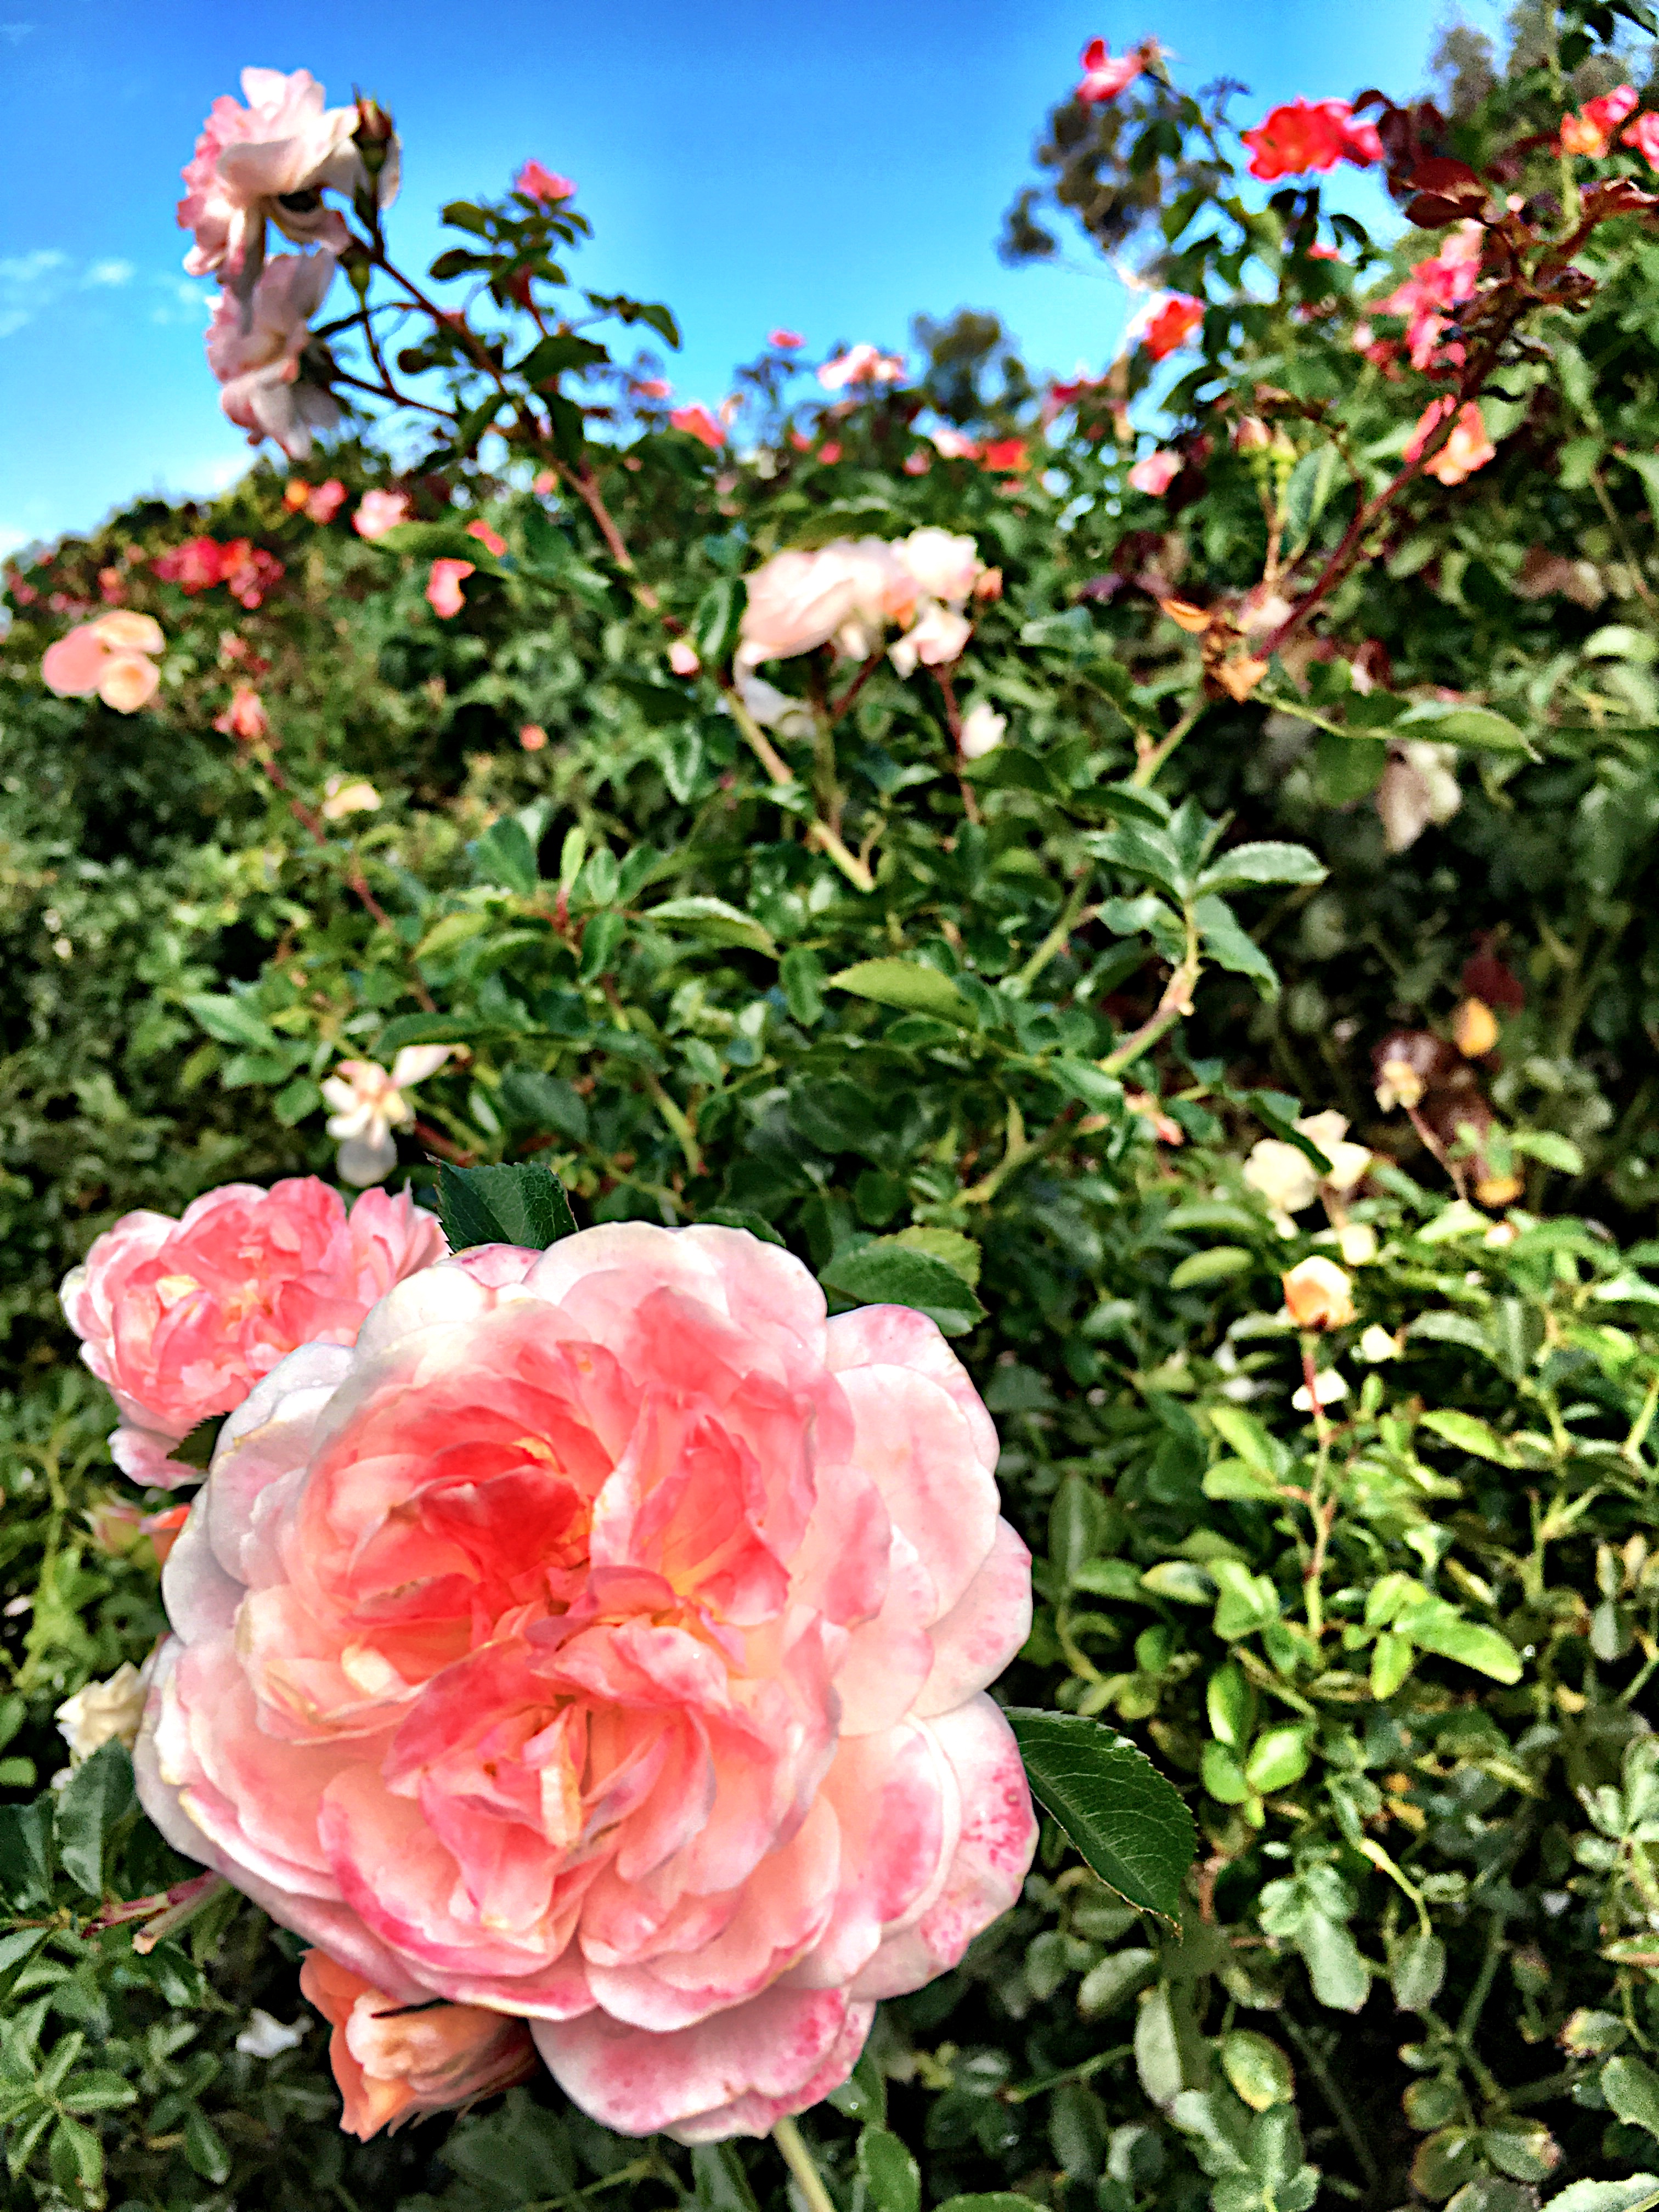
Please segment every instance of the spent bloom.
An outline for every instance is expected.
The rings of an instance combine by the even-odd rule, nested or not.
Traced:
[[[302,357],[311,338],[309,325],[332,280],[337,264],[331,252],[279,256],[264,268],[246,301],[226,291],[220,294],[205,337],[209,365],[221,386],[221,410],[246,432],[252,445],[270,436],[290,459],[304,460],[311,453],[313,431],[331,428],[339,421],[339,406],[331,392],[302,374]]]
[[[1259,125],[1241,134],[1243,143],[1252,150],[1249,174],[1267,181],[1287,175],[1329,171],[1341,160],[1363,167],[1382,159],[1382,149],[1375,125],[1355,117],[1350,103],[1335,98],[1310,102],[1301,97],[1273,109]]]
[[[1127,473],[1127,482],[1133,489],[1154,497],[1163,497],[1182,467],[1181,457],[1174,452],[1159,449],[1133,465]]]
[[[333,1109],[325,1125],[327,1133],[340,1141],[336,1165],[342,1182],[360,1187],[380,1182],[396,1163],[396,1146],[391,1131],[413,1122],[415,1108],[404,1094],[435,1073],[453,1054],[451,1046],[410,1045],[398,1051],[389,1071],[373,1060],[343,1060],[320,1086],[325,1103]]]
[[[364,539],[374,542],[412,519],[413,508],[409,495],[401,491],[371,489],[365,492],[352,518],[353,529]]]
[[[1037,1832],[1017,1743],[987,1690],[1025,1638],[1030,1613],[1030,1556],[999,1513],[994,1425],[934,1323],[908,1308],[872,1307],[827,1318],[823,1291],[800,1261],[738,1230],[633,1223],[589,1228],[540,1253],[496,1245],[464,1253],[397,1286],[367,1320],[353,1349],[311,1344],[289,1358],[231,1419],[164,1582],[170,1622],[136,1757],[143,1803],[167,1837],[401,2008],[439,1999],[526,2021],[542,2057],[571,2100],[612,2130],[704,2142],[766,2131],[848,2078],[879,2001],[933,1981],[1018,1896]]]
[[[441,620],[452,618],[459,613],[465,602],[461,585],[476,572],[476,563],[451,557],[437,557],[432,562],[424,595]]]
[[[131,1751],[136,1742],[149,1686],[144,1675],[130,1662],[125,1662],[108,1680],[90,1682],[57,1708],[53,1717],[68,1747],[72,1765],[79,1765],[107,1741],[118,1741]]]
[[[550,171],[532,158],[524,164],[514,179],[514,190],[523,197],[551,204],[574,198],[577,189],[575,183],[565,176]]]
[[[1458,225],[1438,253],[1414,264],[1406,280],[1378,306],[1376,311],[1406,318],[1407,350],[1413,367],[1421,370],[1431,365],[1450,311],[1469,301],[1477,289],[1485,238],[1484,226],[1471,219]]]
[[[1388,763],[1373,799],[1389,852],[1407,851],[1430,826],[1443,824],[1458,812],[1463,799],[1457,774],[1457,748],[1425,740],[1395,740],[1389,743]]]
[[[1480,404],[1471,400],[1459,409],[1452,431],[1444,446],[1425,465],[1426,472],[1447,487],[1457,486],[1494,458],[1496,450],[1488,434]],[[1416,458],[1409,444],[1406,451],[1407,459]],[[1419,423],[1419,434],[1427,435],[1424,423]],[[1442,406],[1449,410],[1451,402],[1446,400]]]
[[[215,730],[246,742],[258,742],[269,736],[269,719],[259,694],[255,687],[244,684],[234,686],[228,707],[213,721]]]
[[[1607,154],[1616,130],[1638,106],[1638,95],[1632,86],[1626,84],[1588,102],[1579,112],[1565,117],[1560,126],[1559,143],[1561,153],[1601,158]]]
[[[888,385],[902,381],[905,363],[901,356],[885,354],[872,343],[861,342],[822,365],[817,372],[818,383],[826,390],[840,390],[850,385]]]
[[[1284,1234],[1292,1233],[1294,1224],[1288,1218],[1312,1205],[1322,1188],[1341,1197],[1354,1188],[1368,1171],[1373,1157],[1366,1147],[1346,1141],[1348,1122],[1339,1112],[1329,1110],[1299,1119],[1293,1126],[1323,1153],[1330,1165],[1324,1176],[1297,1146],[1272,1137],[1258,1141],[1252,1148],[1243,1172],[1243,1181],[1263,1198]]]
[[[1105,40],[1096,37],[1084,49],[1079,60],[1085,74],[1073,97],[1086,106],[1112,100],[1142,72],[1146,65],[1145,50],[1134,49],[1113,60]]]
[[[330,2060],[343,2102],[343,2129],[364,2141],[388,2125],[393,2133],[404,2122],[506,2089],[534,2073],[538,2060],[525,2022],[475,2006],[438,2003],[410,2008],[319,1948],[306,1954],[300,1974],[301,1991],[331,2023]]]
[[[118,609],[76,626],[47,648],[41,660],[41,676],[47,687],[58,696],[84,696],[95,693],[105,705],[124,714],[134,713],[148,702],[160,684],[160,672],[154,657],[165,648],[164,634],[151,617]]]
[[[1202,323],[1206,309],[1205,301],[1194,296],[1177,294],[1168,296],[1146,318],[1139,341],[1152,359],[1158,362],[1188,343]]]
[[[351,1343],[365,1313],[395,1282],[441,1258],[445,1246],[437,1220],[408,1200],[374,1191],[359,1199],[348,1214],[340,1194],[313,1176],[280,1181],[268,1189],[234,1183],[196,1199],[179,1219],[145,1210],[129,1213],[93,1243],[86,1260],[65,1278],[59,1293],[66,1319],[82,1342],[82,1360],[112,1392],[122,1419],[110,1443],[114,1462],[135,1480],[169,1487],[199,1480],[199,1470],[173,1461],[172,1450],[203,1420],[231,1411],[295,1346],[309,1342]]]
[[[1316,1256],[1305,1259],[1283,1275],[1282,1283],[1286,1306],[1293,1322],[1300,1328],[1322,1330],[1345,1327],[1356,1318],[1350,1278],[1333,1261]]]

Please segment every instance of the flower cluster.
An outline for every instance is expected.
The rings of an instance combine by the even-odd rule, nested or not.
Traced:
[[[338,420],[338,406],[307,356],[309,325],[330,285],[349,234],[343,214],[324,197],[330,191],[390,204],[398,186],[398,142],[376,130],[363,105],[328,109],[323,88],[307,72],[251,68],[241,73],[245,106],[228,94],[216,100],[184,174],[177,220],[195,239],[185,264],[189,275],[216,275],[223,287],[207,333],[208,362],[222,386],[222,410],[257,443],[269,435],[292,458],[306,459],[315,431]],[[266,261],[267,225],[307,251]],[[374,160],[365,158],[365,139],[373,141]]]
[[[1482,224],[1468,219],[1457,226],[1437,253],[1414,264],[1406,280],[1378,306],[1376,312],[1402,317],[1407,321],[1406,343],[1413,368],[1427,370],[1441,352],[1441,338],[1451,311],[1473,298],[1478,285],[1485,234]],[[1455,344],[1445,349],[1444,358],[1454,366],[1462,362],[1462,349]]]
[[[897,624],[902,632],[889,655],[901,676],[908,676],[917,665],[946,666],[959,658],[973,630],[963,608],[996,574],[984,568],[972,538],[925,526],[894,543],[878,539],[839,540],[815,550],[787,550],[772,556],[750,578],[738,654],[739,668],[749,671],[768,659],[792,658],[830,642],[846,657],[865,659],[877,650],[888,624]]]
[[[115,610],[76,626],[47,648],[41,660],[41,676],[49,689],[59,696],[84,696],[95,693],[104,703],[124,714],[137,711],[152,697],[161,681],[155,658],[164,648],[165,640],[160,626],[149,615]]]
[[[254,611],[285,572],[284,564],[275,556],[244,538],[222,543],[202,535],[158,556],[152,563],[153,572],[160,580],[176,583],[187,596],[222,585],[244,608]]]
[[[1018,1747],[987,1689],[1029,1632],[1029,1556],[999,1513],[994,1426],[933,1322],[903,1307],[826,1316],[823,1293],[799,1261],[738,1230],[629,1224],[579,1232],[544,1253],[487,1245],[409,1276],[371,1310],[355,1341],[311,1340],[270,1373],[231,1418],[163,1581],[170,1622],[136,1753],[143,1803],[173,1844],[221,1872],[314,1946],[307,1990],[336,2025],[336,2063],[356,2132],[518,2079],[533,2044],[571,2099],[611,2128],[698,2142],[764,2130],[847,2079],[879,2000],[932,1981],[1018,1895],[1036,1835]]]

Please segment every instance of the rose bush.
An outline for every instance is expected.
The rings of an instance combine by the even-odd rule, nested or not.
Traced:
[[[1652,1827],[1655,936],[1653,391],[1650,62],[1594,9],[1525,24],[1507,70],[1460,33],[1438,102],[1331,101],[1375,131],[1402,233],[1385,244],[1318,197],[1331,131],[1273,137],[1312,168],[1251,180],[1261,106],[1184,93],[1154,44],[1097,57],[1048,122],[1008,243],[1040,255],[1074,222],[1143,278],[1152,313],[1072,375],[1036,380],[979,317],[813,356],[781,331],[724,398],[682,407],[660,358],[673,319],[648,301],[584,302],[551,283],[585,235],[575,187],[455,204],[432,295],[448,319],[410,329],[389,228],[332,186],[371,279],[298,360],[305,380],[372,413],[418,375],[450,415],[389,446],[350,416],[307,483],[261,467],[209,510],[148,507],[14,565],[4,678],[6,1315],[10,1327],[0,1832],[4,2119],[19,2204],[316,2203],[504,2212],[627,2189],[647,2212],[787,2202],[773,2148],[617,2136],[538,2072],[474,2113],[345,2139],[294,1934],[168,1845],[125,1793],[135,1673],[163,1627],[155,1570],[179,1511],[118,1481],[104,1449],[111,1412],[61,1329],[56,1280],[132,1207],[173,1214],[215,1186],[330,1172],[337,1115],[359,1112],[392,1188],[556,1168],[583,1228],[732,1226],[781,1237],[841,1311],[902,1297],[934,1314],[996,1419],[1004,1510],[1036,1559],[1033,1630],[993,1699],[1047,1726],[1139,1740],[1179,1783],[1202,1832],[1178,1930],[1121,1902],[1135,1868],[1048,1820],[1019,1899],[938,1979],[881,2003],[854,2075],[778,2142],[846,2212],[1010,2195],[1051,2212],[1295,2212],[1316,2197],[1481,2212],[1636,2212],[1655,2168]],[[999,586],[960,601],[957,653],[928,659],[898,603],[751,665],[744,611],[771,563],[940,531]],[[353,2128],[491,2088],[524,2060],[514,2021],[349,1978],[326,1999]],[[41,659],[78,624],[116,609],[159,625],[151,696],[131,714],[42,688]],[[800,2051],[778,2036],[764,2076],[727,2060],[715,2014],[690,2029],[677,2096],[799,2094]],[[350,120],[365,168],[392,142],[369,103]],[[50,1791],[82,1693],[70,1729],[112,1733]],[[470,568],[443,613],[426,596],[440,562]],[[412,1092],[393,1082],[404,1052],[442,1054]],[[357,307],[389,337],[379,384]],[[1146,1771],[1121,1753],[1119,1807]]]

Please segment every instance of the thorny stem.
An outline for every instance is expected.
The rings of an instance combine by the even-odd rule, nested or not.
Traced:
[[[1103,1074],[1120,1075],[1192,1011],[1192,996],[1201,967],[1195,922],[1190,910],[1186,916],[1188,943],[1183,958],[1170,976],[1153,1015],[1121,1044],[1097,1063]]]
[[[964,775],[962,747],[962,721],[957,702],[948,668],[941,665],[933,671],[945,707],[947,727],[952,742],[952,763],[958,783],[965,815],[969,822],[977,824],[981,819],[976,797]]]
[[[812,2212],[836,2212],[836,2209],[814,2159],[793,2118],[786,2117],[776,2121],[772,2130],[773,2136],[795,2181]]]
[[[1028,989],[1048,963],[1066,947],[1073,933],[1093,915],[1085,915],[1084,904],[1088,880],[1086,873],[1074,887],[1056,923],[1012,980],[1022,994]]]

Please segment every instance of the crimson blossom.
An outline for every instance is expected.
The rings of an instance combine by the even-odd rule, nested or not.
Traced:
[[[1026,1638],[1031,1606],[1029,1554],[999,1513],[994,1425],[934,1323],[907,1308],[872,1307],[827,1318],[822,1291],[795,1258],[738,1230],[632,1224],[590,1228],[541,1252],[478,1247],[403,1281],[368,1315],[354,1346],[312,1343],[291,1355],[234,1414],[163,1577],[172,1636],[161,1649],[136,1757],[143,1806],[175,1847],[216,1869],[344,1972],[329,2003],[356,2071],[343,2077],[355,2124],[509,2075],[519,2058],[481,2020],[429,2014],[419,2046],[388,2050],[352,1993],[371,1991],[370,2015],[433,2000],[526,2021],[542,2057],[574,2101],[611,2129],[696,2142],[763,2132],[848,2078],[880,1998],[916,1990],[945,1971],[1018,1894],[1036,1833],[1018,1747],[987,1689]]]

